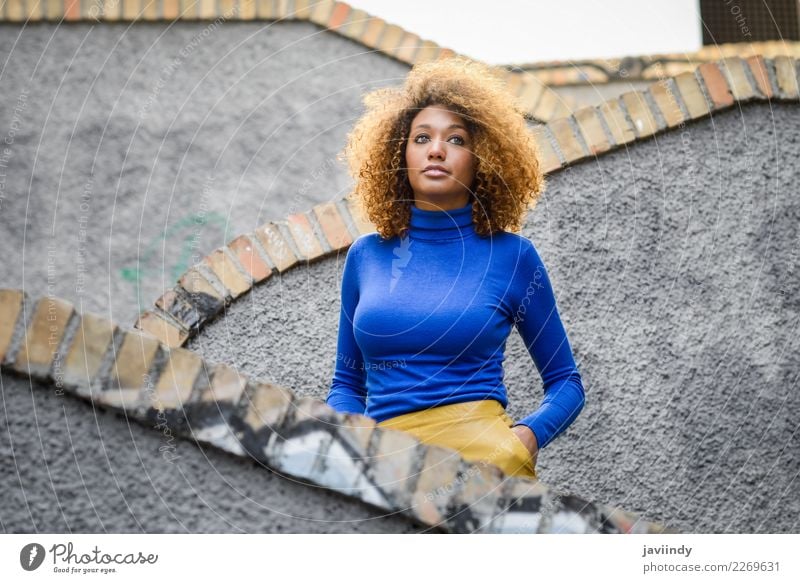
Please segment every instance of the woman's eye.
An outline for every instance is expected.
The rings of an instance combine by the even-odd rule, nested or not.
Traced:
[[[464,138],[460,136],[456,135],[449,138],[448,141],[457,145],[463,146],[466,143]],[[424,143],[430,140],[429,136],[425,135],[426,134],[422,134],[415,137],[414,140],[415,143]]]

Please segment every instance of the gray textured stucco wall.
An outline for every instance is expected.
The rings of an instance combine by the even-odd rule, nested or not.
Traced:
[[[378,86],[400,83],[409,67],[308,22],[169,23],[0,25],[0,239],[4,256],[0,266],[0,286],[26,288],[35,296],[47,291],[127,325],[193,263],[234,237],[264,223],[342,196],[350,186],[344,165],[335,159],[355,118],[362,112],[361,93]]]
[[[273,472],[256,463],[183,440],[174,440],[157,430],[129,421],[122,415],[102,410],[68,395],[57,395],[54,388],[4,374],[0,378],[4,404],[0,435],[0,530],[4,533],[42,532],[219,533],[392,533],[423,532],[429,529],[399,515],[390,515],[333,492],[305,484]],[[174,445],[175,459],[165,459],[158,449]]]
[[[796,191],[800,141],[800,109],[792,105],[762,104],[733,110],[587,162],[550,177],[547,192],[529,218],[523,233],[535,243],[547,266],[586,387],[588,403],[579,419],[538,457],[540,478],[554,487],[628,510],[688,532],[797,532],[800,513],[800,472],[797,326],[800,303],[798,284],[800,245]],[[321,398],[326,396],[335,358],[340,279],[344,253],[273,278],[242,298],[189,345],[209,359],[230,362],[246,372]],[[509,414],[518,419],[539,405],[542,384],[516,331],[507,345],[506,380],[510,395]]]

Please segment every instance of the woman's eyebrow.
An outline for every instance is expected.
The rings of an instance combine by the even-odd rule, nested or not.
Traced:
[[[460,124],[452,124],[445,129],[461,129],[465,131],[468,131],[466,127]],[[424,128],[429,129],[432,127],[428,124],[419,124],[415,126],[411,129],[415,129]]]

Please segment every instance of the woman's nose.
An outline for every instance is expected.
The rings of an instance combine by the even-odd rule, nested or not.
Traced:
[[[436,157],[444,159],[446,152],[445,147],[443,142],[438,140],[431,140],[428,152],[428,157],[431,158]]]

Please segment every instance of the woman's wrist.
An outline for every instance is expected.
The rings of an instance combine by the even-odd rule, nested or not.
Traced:
[[[538,441],[535,434],[528,426],[520,424],[512,427],[512,429],[529,451],[534,458],[538,452]]]

